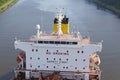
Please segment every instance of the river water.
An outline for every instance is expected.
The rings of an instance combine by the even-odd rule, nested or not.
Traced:
[[[86,36],[86,35],[91,37],[92,42],[98,42],[102,40],[103,40],[103,48],[102,53],[99,54],[101,58],[101,60],[102,80],[119,80],[120,72],[120,46],[120,19],[109,11],[98,10],[96,6],[84,0],[19,0],[16,4],[4,12],[5,13],[0,14],[0,76],[0,80],[6,80],[5,78],[7,77],[17,64],[15,60],[15,57],[19,54],[17,53],[19,52],[14,49],[14,41],[15,37],[22,40],[29,38],[32,35],[36,33],[35,24],[40,24],[41,25],[41,29],[45,32],[52,32],[53,28],[53,20],[56,10],[57,12],[56,8],[64,8],[63,11],[70,19],[71,32],[72,31],[79,31],[82,35]]]

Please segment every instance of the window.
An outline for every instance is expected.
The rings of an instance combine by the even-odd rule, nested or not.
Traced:
[[[55,51],[58,52],[58,50]]]
[[[39,60],[40,60],[39,56],[38,59]]]
[[[47,60],[49,59],[47,58],[46,58]]]
[[[65,41],[61,41],[61,44],[66,44],[66,42]]]
[[[69,60],[67,59],[66,59],[67,61]]]
[[[77,67],[74,68],[77,69]]]
[[[32,65],[29,66],[32,67]]]
[[[61,58],[58,59],[61,60]]]
[[[36,52],[38,52],[38,49],[36,49]]]
[[[55,41],[55,44],[60,44],[60,42],[59,41]]]
[[[48,44],[48,41],[44,41],[45,44]]]
[[[32,58],[33,57],[30,57],[30,61]]]
[[[38,43],[43,43],[43,41],[38,41]]]
[[[74,43],[74,45],[78,43],[76,42],[72,42],[73,45]]]
[[[69,44],[69,42],[66,43]]]
[[[85,67],[82,68],[85,69]]]
[[[49,41],[50,44],[54,44],[54,41]]]
[[[87,60],[83,59],[84,62]]]
[[[48,66],[47,67],[48,69]]]
[[[34,50],[35,49],[32,49],[32,53]]]
[[[40,68],[40,65],[38,65],[38,68]]]
[[[77,61],[77,59],[74,60]]]
[[[55,61],[55,58],[54,59]]]
[[[55,66],[54,67],[55,69]]]
[[[79,51],[76,52],[79,53]]]
[[[67,54],[69,52],[67,49]]]
[[[65,69],[65,67],[62,68]]]
[[[68,67],[65,68],[68,69]]]
[[[80,52],[83,53],[83,51]]]
[[[47,50],[46,50],[47,52],[49,51]]]

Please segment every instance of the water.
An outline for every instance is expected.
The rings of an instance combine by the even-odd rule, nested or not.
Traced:
[[[120,67],[120,63],[119,59],[120,55],[120,19],[118,18],[110,12],[108,11],[97,10],[96,6],[87,2],[84,0],[20,0],[19,2],[6,11],[4,13],[0,14],[0,76],[1,76],[0,80],[5,80],[8,75],[14,68],[17,64],[15,61],[15,57],[18,55],[18,51],[15,51],[14,46],[14,38],[16,37],[19,39],[23,40],[28,38],[32,35],[35,34],[35,25],[39,23],[40,25],[41,23],[41,29],[44,31],[52,32],[53,26],[53,20],[56,10],[56,8],[64,8],[63,12],[70,18],[71,26],[75,27],[71,27],[71,31],[77,30],[76,31],[81,31],[81,34],[90,36],[93,42],[97,42],[103,40],[103,48],[102,53],[100,53],[101,60],[102,80],[119,80],[120,72],[119,73]]]

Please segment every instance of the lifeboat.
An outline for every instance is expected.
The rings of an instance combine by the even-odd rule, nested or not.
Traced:
[[[19,64],[23,59],[24,57],[25,59],[25,52],[21,51],[23,52],[20,52],[18,56],[17,55],[16,60]]]
[[[95,53],[94,55],[93,53],[90,57],[90,61],[96,64],[96,65],[100,65],[100,60],[99,56]]]

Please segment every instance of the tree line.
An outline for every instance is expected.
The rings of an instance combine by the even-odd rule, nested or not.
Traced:
[[[7,2],[8,1],[10,0],[0,0],[0,6]]]
[[[88,0],[88,1],[96,3],[98,7],[102,7],[107,9],[111,11],[117,15],[118,15],[119,18],[120,16],[120,0]]]
[[[108,5],[113,6],[118,9],[120,9],[120,0],[97,0],[106,5]]]

